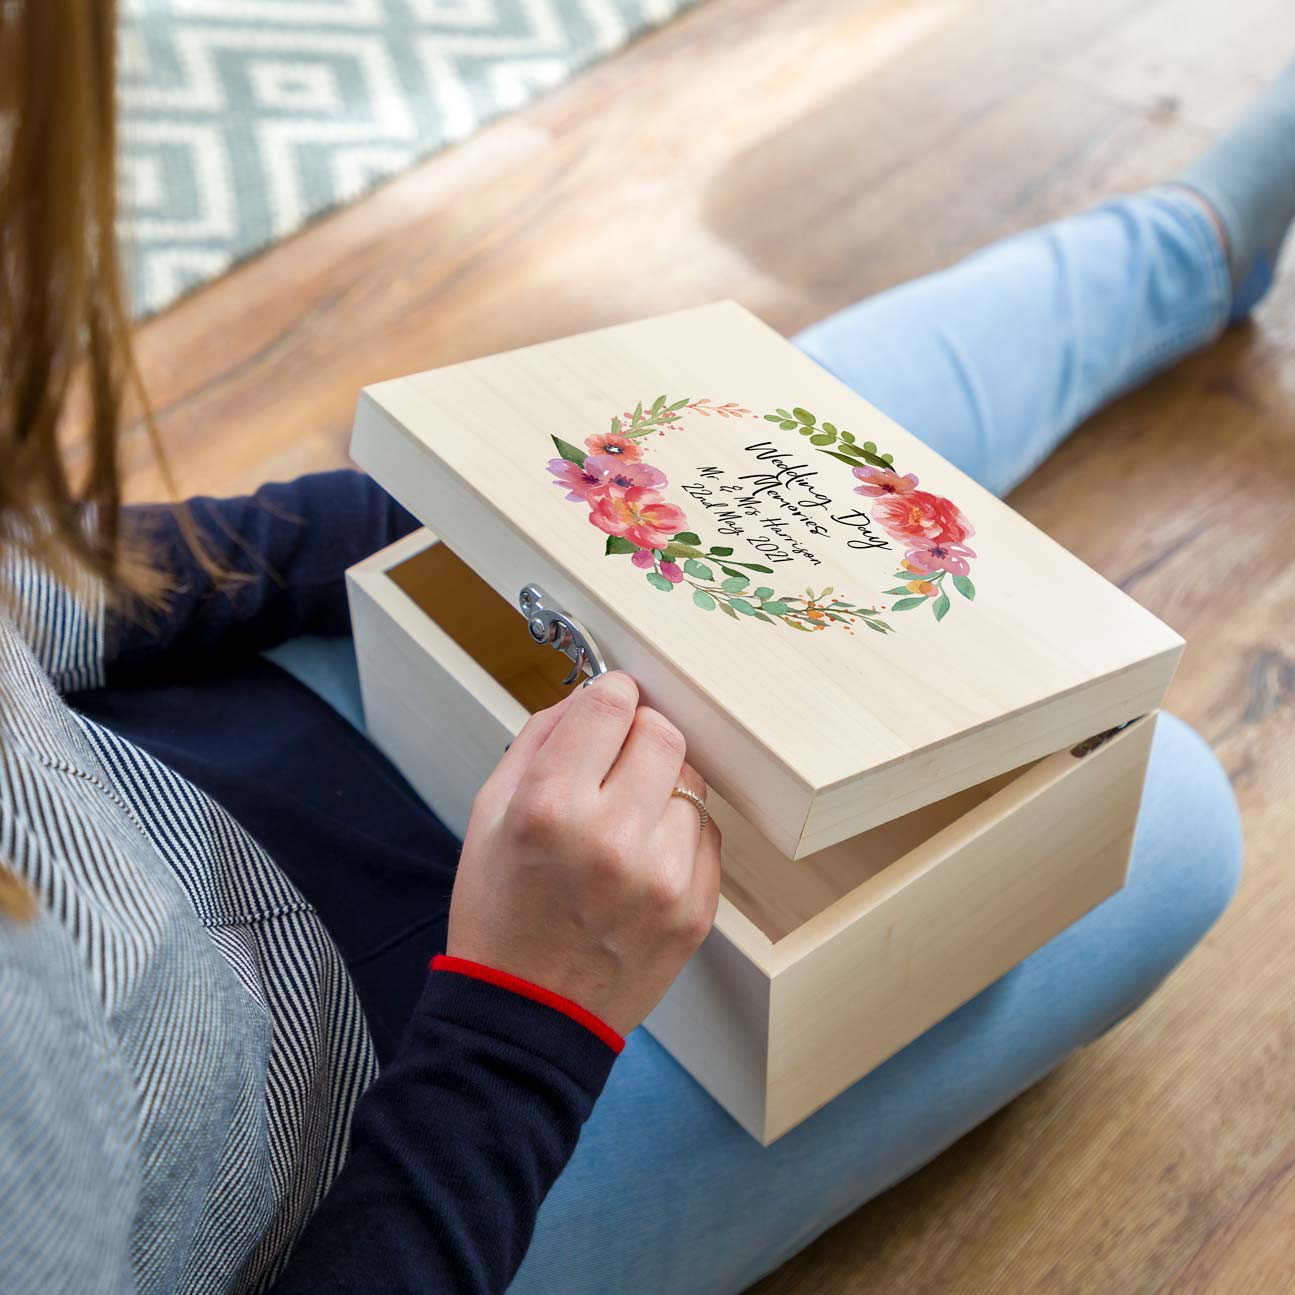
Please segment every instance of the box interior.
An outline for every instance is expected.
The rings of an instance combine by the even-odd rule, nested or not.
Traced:
[[[724,834],[723,894],[773,942],[779,941],[1022,775],[1024,767],[939,801],[796,862],[779,853],[713,791],[709,799],[711,811]],[[389,570],[388,575],[437,625],[530,712],[553,704],[567,693],[561,681],[571,668],[569,658],[530,639],[519,611],[511,606],[443,544],[437,543]]]

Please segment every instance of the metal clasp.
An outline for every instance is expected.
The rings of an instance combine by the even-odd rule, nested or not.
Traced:
[[[589,633],[579,622],[562,611],[538,585],[529,584],[520,591],[518,599],[519,607],[527,619],[529,633],[537,643],[548,644],[572,660],[573,668],[562,681],[565,686],[575,683],[587,669],[590,677],[585,683],[608,671],[605,661]]]

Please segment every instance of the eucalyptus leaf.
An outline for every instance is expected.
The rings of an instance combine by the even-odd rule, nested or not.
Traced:
[[[763,416],[766,421],[770,421],[776,423],[781,423],[784,421],[780,415],[776,414],[767,414]]]
[[[749,582],[747,577],[737,574],[723,581],[720,587],[727,593],[734,594],[739,592],[745,588]]]
[[[871,441],[865,441],[862,446],[865,451],[871,453],[876,453],[877,447],[875,443]]]
[[[793,420],[793,415],[786,410],[776,406],[776,412],[782,420]]]
[[[769,587],[759,587],[752,591],[752,596],[763,601],[764,600],[772,597],[773,593],[773,589]]]
[[[769,613],[770,615],[779,616],[785,615],[789,609],[786,602],[779,600],[769,600],[762,603],[762,610]]]
[[[707,581],[711,581],[715,578],[712,569],[700,561],[691,558],[684,563],[684,571],[695,578]]]
[[[836,425],[826,420],[821,425],[823,431],[833,435],[839,435]]]
[[[752,616],[756,615],[756,609],[750,604],[740,597],[734,597],[729,600],[729,605],[735,610],[743,615]]]
[[[839,434],[840,440],[848,444],[853,444],[856,438],[853,433],[846,431],[841,431]]]
[[[810,436],[810,443],[817,446],[822,446],[832,444],[835,438],[830,434],[820,433]]]
[[[789,430],[798,426],[798,424],[793,420],[787,420],[780,423],[780,427],[784,430]]]
[[[693,601],[695,605],[704,610],[710,611],[714,610],[717,605],[715,599],[708,594],[701,590],[694,590],[693,595]]]
[[[647,574],[646,580],[655,588],[664,592],[670,592],[674,587],[673,583],[664,576],[656,572],[652,572]]]
[[[794,417],[804,425],[811,426],[815,424],[816,420],[814,415],[808,411],[800,407],[794,407],[792,412]]]

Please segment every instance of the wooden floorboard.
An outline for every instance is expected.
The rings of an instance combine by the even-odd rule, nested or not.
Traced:
[[[943,265],[991,239],[1169,173],[1219,132],[1264,78],[1295,52],[1295,8],[1263,0],[710,0],[678,22],[205,289],[142,328],[140,356],[182,488],[222,493],[341,462],[357,389],[366,382],[653,312],[733,296],[788,332],[851,300]],[[1190,645],[1169,702],[1215,745],[1236,786],[1246,822],[1248,865],[1241,893],[1224,920],[1146,1007],[909,1180],[843,1222],[757,1288],[758,1295],[1033,1295],[1242,1294],[1294,1290],[1295,894],[1291,860],[1295,750],[1295,279],[1289,272],[1250,325],[1094,419],[1015,495],[1020,510],[1185,633]],[[137,499],[161,490],[144,435],[128,437],[129,488]]]

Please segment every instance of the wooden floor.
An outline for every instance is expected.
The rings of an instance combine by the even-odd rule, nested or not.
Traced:
[[[731,295],[788,332],[857,297],[942,265],[989,239],[1167,174],[1212,138],[1295,46],[1295,7],[1286,0],[709,0],[679,22],[195,296],[142,330],[144,368],[184,489],[220,492],[341,462],[355,396],[362,383],[620,320]],[[1219,927],[1144,1009],[917,1175],[847,1220],[758,1288],[759,1295],[1019,1295],[1270,1294],[1295,1290],[1295,523],[1295,275],[1288,273],[1254,322],[1085,426],[1015,497],[1025,514],[1184,632],[1190,645],[1170,702],[1213,742],[1235,783],[1247,821],[1248,869],[1240,896]],[[129,440],[132,491],[139,498],[159,489],[142,434]]]

